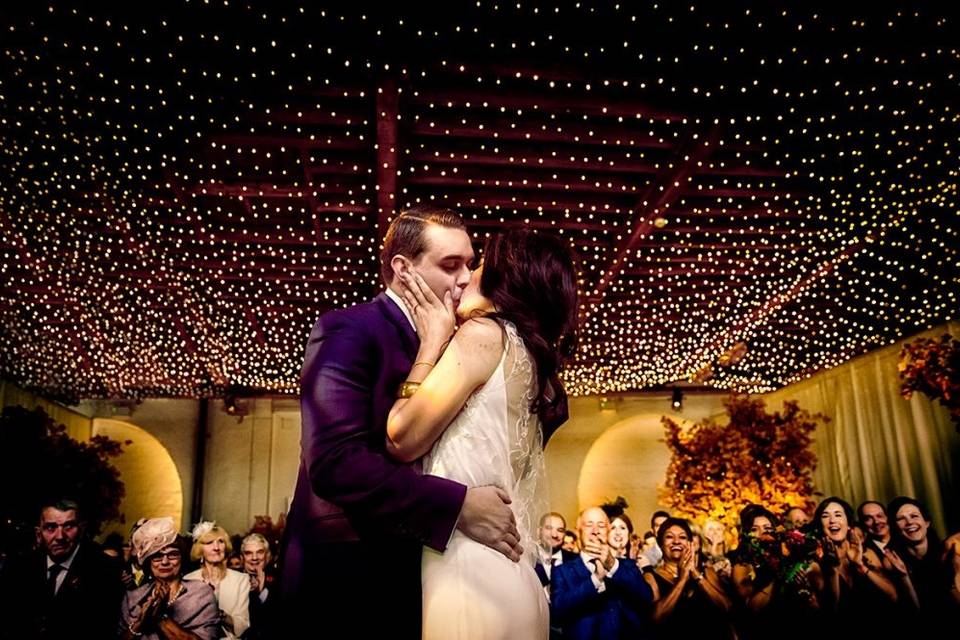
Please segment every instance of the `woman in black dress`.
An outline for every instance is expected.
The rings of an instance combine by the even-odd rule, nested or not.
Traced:
[[[686,520],[670,517],[660,526],[657,536],[658,543],[663,552],[663,563],[654,571],[653,575],[657,583],[659,595],[655,602],[653,616],[658,636],[665,638],[708,638],[719,640],[733,637],[729,617],[731,601],[721,587],[719,578],[712,568],[698,568],[697,555],[692,546],[693,533]]]

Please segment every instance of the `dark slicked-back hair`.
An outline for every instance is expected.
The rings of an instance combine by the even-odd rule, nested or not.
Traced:
[[[428,205],[420,205],[402,212],[392,220],[384,239],[380,257],[381,261],[381,276],[385,285],[389,285],[394,274],[391,262],[394,256],[401,255],[414,260],[426,250],[425,230],[432,224],[466,231],[466,226],[460,215],[450,209]]]
[[[72,499],[64,498],[54,498],[43,500],[39,510],[37,511],[38,519],[42,518],[43,512],[48,508],[52,508],[62,512],[73,510],[76,514],[78,520],[82,519],[82,514],[78,503]]]

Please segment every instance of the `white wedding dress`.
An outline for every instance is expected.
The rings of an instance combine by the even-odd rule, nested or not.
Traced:
[[[501,321],[504,332],[504,351],[498,366],[486,383],[471,395],[464,407],[422,462],[424,473],[448,478],[472,487],[496,485],[510,494],[525,556],[515,563],[499,553],[455,531],[444,554],[425,547],[422,562],[423,610],[423,638],[429,640],[507,640],[544,639],[548,638],[549,608],[544,591],[534,571],[534,535],[537,519],[548,507],[543,499],[544,461],[539,420],[528,408],[536,392],[536,375],[532,360],[512,323]]]

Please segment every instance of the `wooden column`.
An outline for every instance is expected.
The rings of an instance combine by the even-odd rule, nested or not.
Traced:
[[[385,234],[391,217],[396,210],[397,174],[398,111],[399,93],[396,79],[391,76],[383,76],[378,83],[376,97],[376,149],[377,209],[377,235],[381,241]]]

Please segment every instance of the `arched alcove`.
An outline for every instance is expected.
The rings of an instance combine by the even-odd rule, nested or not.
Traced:
[[[657,485],[663,481],[670,458],[670,452],[663,441],[664,431],[661,421],[662,413],[643,413],[631,416],[609,427],[594,441],[583,460],[577,488],[578,502],[581,508],[597,504],[623,496],[631,506],[628,511],[639,534],[646,530],[646,522],[652,512],[660,508],[657,497]]]
[[[97,418],[93,422],[92,435],[103,435],[122,442],[130,442],[125,444],[123,454],[111,461],[119,470],[125,486],[125,495],[119,508],[125,519],[125,523],[113,523],[105,529],[104,533],[116,531],[128,537],[130,525],[141,517],[172,516],[176,526],[180,531],[183,505],[181,481],[176,464],[164,445],[150,433],[135,424],[118,420]]]

